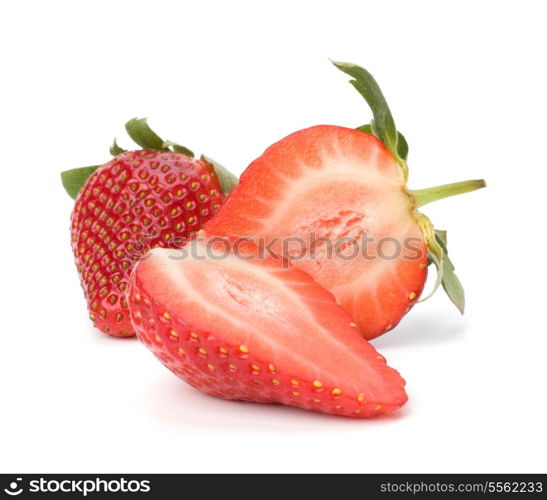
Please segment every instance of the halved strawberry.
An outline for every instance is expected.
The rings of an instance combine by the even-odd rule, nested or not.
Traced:
[[[354,417],[369,417],[393,411],[406,402],[404,381],[396,371],[386,365],[385,359],[361,336],[347,312],[337,305],[333,296],[307,275],[283,260],[261,256],[257,247],[246,241],[230,239],[198,237],[180,252],[166,249],[155,249],[134,268],[128,293],[131,317],[139,339],[174,373],[199,390],[220,398],[292,405],[311,410]]]
[[[427,271],[427,248],[418,225],[412,216],[413,208],[411,200],[401,187],[404,182],[402,170],[382,143],[375,137],[355,130],[334,126],[316,126],[293,134],[268,148],[264,154],[250,165],[240,178],[240,182],[219,212],[206,226],[208,233],[251,237],[255,235],[263,236],[267,242],[280,240],[271,247],[275,252],[292,258],[292,264],[310,274],[320,284],[332,292],[354,319],[366,337],[372,337],[394,326],[419,296],[423,288]],[[369,239],[368,248],[364,248],[362,240],[365,236]],[[282,242],[294,237],[284,249]],[[397,243],[402,249],[396,256]],[[393,259],[382,259],[379,253],[389,257]],[[366,250],[371,259],[360,253]],[[350,258],[357,250],[361,255]]]
[[[206,231],[211,234],[253,237],[258,243],[291,260],[294,266],[307,272],[320,284],[331,291],[353,318],[366,338],[373,338],[393,328],[420,297],[427,277],[428,255],[440,267],[438,284],[442,283],[452,299],[463,313],[463,291],[447,255],[443,232],[435,232],[428,218],[417,211],[417,207],[440,198],[476,189],[485,185],[483,181],[470,181],[418,191],[407,190],[406,141],[396,130],[388,107],[375,81],[365,70],[353,65],[338,64],[339,68],[354,76],[353,84],[365,97],[373,109],[375,119],[372,125],[353,129],[327,125],[315,126],[292,134],[271,146],[244,171],[239,183],[215,217],[206,226]]]

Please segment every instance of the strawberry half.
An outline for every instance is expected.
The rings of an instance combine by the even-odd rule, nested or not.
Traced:
[[[257,235],[264,237],[265,245],[278,239],[272,250],[291,259],[293,265],[309,274],[320,284],[332,292],[354,319],[365,336],[370,338],[392,327],[416,300],[423,289],[427,271],[427,249],[419,227],[413,217],[411,200],[401,187],[404,182],[402,171],[384,145],[375,137],[355,130],[333,126],[316,126],[293,134],[273,145],[244,172],[238,185],[217,215],[206,227],[209,233],[251,237]],[[379,258],[378,252],[391,256],[395,251],[392,241],[412,243],[405,248],[401,243],[401,253],[390,260]],[[371,242],[366,249],[371,258],[351,257],[353,252],[362,250],[362,239],[365,235]],[[290,245],[282,245],[289,237],[294,239]]]
[[[100,167],[89,167],[63,172],[62,179],[66,189],[76,200],[71,219],[71,240],[77,268],[88,305],[91,320],[102,332],[115,336],[125,337],[134,335],[125,294],[130,273],[135,262],[153,247],[182,246],[218,209],[224,200],[223,188],[228,190],[230,181],[222,171],[222,187],[213,165],[205,159],[194,159],[192,152],[181,146],[164,142],[148,126],[145,120],[130,120],[126,126],[130,136],[144,149],[125,153],[115,142],[110,152],[116,155],[113,160]]]
[[[310,410],[354,417],[370,417],[393,411],[405,403],[407,399],[402,378],[360,334],[347,312],[337,305],[333,296],[308,275],[281,259],[261,256],[258,248],[247,241],[199,236],[180,252],[166,249],[154,249],[134,268],[128,293],[131,315],[138,337],[166,367],[197,389],[219,398],[291,405]]]
[[[469,181],[417,191],[407,190],[408,169],[405,161],[408,148],[403,136],[396,131],[392,117],[379,88],[370,74],[357,66],[339,63],[338,67],[353,76],[352,83],[370,103],[375,118],[372,124],[356,129],[322,125],[299,131],[270,146],[261,157],[251,163],[240,178],[240,182],[216,216],[205,227],[209,234],[251,237],[278,255],[291,259],[294,266],[309,273],[317,282],[332,292],[353,318],[366,338],[373,338],[393,328],[417,301],[423,290],[427,274],[428,259],[436,264],[439,270],[437,285],[442,284],[450,297],[463,313],[463,290],[447,254],[445,232],[434,230],[430,221],[416,208],[434,200],[484,187],[484,181]]]

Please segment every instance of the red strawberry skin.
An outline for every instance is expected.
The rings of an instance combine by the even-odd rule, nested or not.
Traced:
[[[329,290],[354,319],[365,338],[371,339],[393,328],[417,301],[423,289],[427,274],[427,248],[421,231],[414,217],[414,200],[406,191],[403,171],[379,139],[373,136],[356,130],[336,126],[320,125],[296,132],[269,147],[261,157],[251,163],[219,212],[205,227],[209,234],[262,238],[264,246],[275,240],[297,237],[308,243],[313,232],[317,240],[326,238],[333,242],[344,240],[349,241],[348,250],[352,253],[354,246],[358,250],[356,258],[349,259],[335,255],[330,259],[323,247],[317,246],[314,256],[309,245],[301,257],[300,246],[287,252],[279,243],[270,247],[279,255],[290,258],[294,266],[308,273],[320,284]],[[369,240],[364,258],[362,238],[364,234]],[[394,241],[400,245],[401,251],[394,255]]]
[[[180,239],[191,237],[217,211],[224,199],[219,183],[212,167],[207,162],[190,158],[180,153],[140,150],[121,154],[95,171],[82,188],[77,197],[71,219],[71,239],[77,268],[88,305],[91,321],[103,332],[112,336],[125,337],[134,335],[125,294],[130,273],[136,260],[149,248],[181,245]]]
[[[316,411],[351,417],[371,417],[394,411],[406,402],[405,382],[396,371],[386,365],[385,360],[359,333],[347,312],[337,305],[333,296],[304,273],[280,259],[260,258],[254,245],[247,243],[238,245],[239,258],[232,252],[226,257],[224,243],[212,244],[214,258],[205,253],[206,244],[200,237],[188,244],[186,257],[182,259],[171,250],[155,249],[134,268],[128,293],[131,315],[138,337],[162,363],[180,378],[201,391],[220,398],[268,403],[280,403]],[[206,255],[204,259],[192,257]]]

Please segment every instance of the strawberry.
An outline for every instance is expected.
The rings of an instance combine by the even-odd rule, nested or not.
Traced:
[[[391,412],[405,403],[407,399],[402,378],[360,334],[348,313],[336,304],[335,298],[308,275],[281,259],[261,255],[255,244],[242,240],[203,236],[194,239],[183,250],[155,249],[136,265],[131,277],[128,294],[131,317],[138,337],[166,367],[192,386],[208,394],[226,399],[285,404],[311,410],[354,417],[369,417]]]
[[[181,146],[162,141],[148,126],[145,120],[133,119],[125,125],[129,134],[144,150],[125,152],[114,142],[111,152],[116,155],[114,159],[99,167],[89,167],[63,172],[62,179],[66,189],[76,199],[71,221],[71,238],[77,268],[88,305],[91,321],[103,332],[114,336],[125,337],[134,335],[125,296],[129,276],[135,261],[153,247],[179,245],[194,234],[219,208],[225,196],[221,187],[229,190],[230,178],[221,172],[223,182],[219,183],[214,166],[204,158],[194,160],[192,152]]]
[[[366,338],[371,339],[393,328],[417,301],[423,290],[427,274],[428,259],[438,267],[438,276],[435,289],[441,284],[463,314],[464,304],[463,290],[448,256],[445,231],[435,231],[430,220],[416,209],[434,200],[484,187],[484,180],[469,181],[416,191],[407,190],[408,168],[406,162],[408,147],[404,138],[397,130],[386,102],[376,82],[366,70],[352,64],[336,63],[337,67],[355,78],[351,82],[372,107],[374,121],[358,130],[329,125],[315,126],[292,134],[271,146],[244,171],[239,183],[217,215],[205,226],[209,234],[253,237],[277,254],[291,259],[294,266],[309,273],[317,282],[332,292],[353,318]]]

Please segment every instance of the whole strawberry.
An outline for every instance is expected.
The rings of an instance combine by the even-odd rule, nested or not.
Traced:
[[[114,159],[100,167],[86,167],[63,172],[62,178],[66,191],[76,200],[71,219],[71,240],[77,268],[87,301],[91,319],[96,327],[106,334],[121,337],[134,336],[134,331],[130,320],[125,293],[130,273],[136,261],[144,256],[149,249],[157,247],[179,247],[192,237],[219,208],[228,192],[234,185],[234,178],[220,166],[204,158],[196,159],[191,151],[179,145],[164,141],[151,130],[144,119],[132,119],[126,125],[127,134],[144,149],[126,152],[114,142],[111,149]]]

